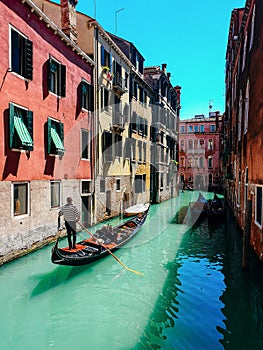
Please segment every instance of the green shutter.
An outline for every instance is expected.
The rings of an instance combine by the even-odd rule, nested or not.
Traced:
[[[15,116],[14,117],[14,125],[20,139],[23,146],[29,147],[33,147],[33,141],[27,128],[22,119],[22,118]]]
[[[104,66],[105,64],[105,59],[104,48],[101,44],[101,66]]]
[[[31,80],[33,79],[33,46],[31,41],[27,39],[25,41],[25,78]]]
[[[52,65],[52,60],[53,59],[49,58],[48,63],[48,78],[47,76],[48,82],[48,91],[51,91],[51,81],[52,77],[51,79]]]
[[[34,145],[33,130],[33,112],[28,110],[27,115],[27,128],[31,137],[31,138],[33,142]],[[29,150],[32,151],[33,149],[33,145],[29,147]]]
[[[47,126],[47,153],[50,154],[51,152],[51,146],[52,142],[51,135],[51,125],[52,121],[49,117],[48,119]]]
[[[51,126],[51,135],[52,141],[53,141],[57,151],[60,152],[64,152],[64,147],[61,139],[58,133],[57,132],[56,128],[53,126]]]
[[[60,68],[61,68],[60,73],[61,73],[60,76],[61,80],[60,78],[61,84],[60,89],[61,91],[59,95],[62,97],[65,97],[66,95],[66,67],[65,65],[61,65]]]
[[[14,131],[14,105],[11,103],[9,103],[9,148],[12,149],[13,147]]]

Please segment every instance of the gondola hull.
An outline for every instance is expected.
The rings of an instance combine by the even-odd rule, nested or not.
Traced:
[[[69,250],[69,247],[61,248],[58,247],[58,238],[52,250],[51,261],[55,264],[71,266],[77,266],[89,264],[105,257],[116,250],[122,247],[135,237],[141,227],[146,220],[149,208],[148,210],[117,226],[112,228],[111,232],[103,231],[103,229],[96,231],[93,237],[81,241],[76,244],[76,249]]]

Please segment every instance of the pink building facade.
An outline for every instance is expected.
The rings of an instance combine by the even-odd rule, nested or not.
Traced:
[[[222,123],[223,117],[219,115],[219,112],[210,112],[209,118],[205,118],[204,115],[197,115],[193,118],[180,121],[179,136],[179,167],[180,185],[190,189],[216,191],[220,191],[222,184],[222,166],[221,162],[222,148]]]
[[[1,0],[0,5],[0,17],[1,21],[0,34],[2,39],[0,68],[1,83],[0,88],[0,141],[0,191],[2,196],[0,225],[1,229],[0,237],[1,243],[0,256],[6,256],[11,252],[27,250],[37,242],[43,242],[57,232],[57,215],[59,207],[64,203],[67,196],[72,196],[82,215],[82,220],[87,222],[92,176],[92,137],[93,123],[92,116],[93,94],[93,60],[84,52],[62,31],[30,0]]]

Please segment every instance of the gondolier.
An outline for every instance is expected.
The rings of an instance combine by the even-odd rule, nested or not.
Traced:
[[[72,197],[68,197],[67,200],[67,204],[64,205],[59,212],[59,217],[63,215],[64,216],[65,224],[67,232],[68,243],[69,245],[69,249],[76,249],[76,222],[80,220],[80,215],[79,211],[73,204],[73,202]],[[73,237],[73,241],[72,243],[71,237],[71,233]]]

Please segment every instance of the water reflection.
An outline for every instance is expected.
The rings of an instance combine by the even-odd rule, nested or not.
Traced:
[[[196,350],[211,349],[263,349],[263,268],[252,258],[249,272],[242,271],[242,237],[232,217],[228,215],[227,219],[223,222],[210,221],[206,219],[198,222],[185,233],[175,260],[167,264],[166,268],[169,272],[161,294],[156,304],[148,325],[136,349],[192,349]]]

